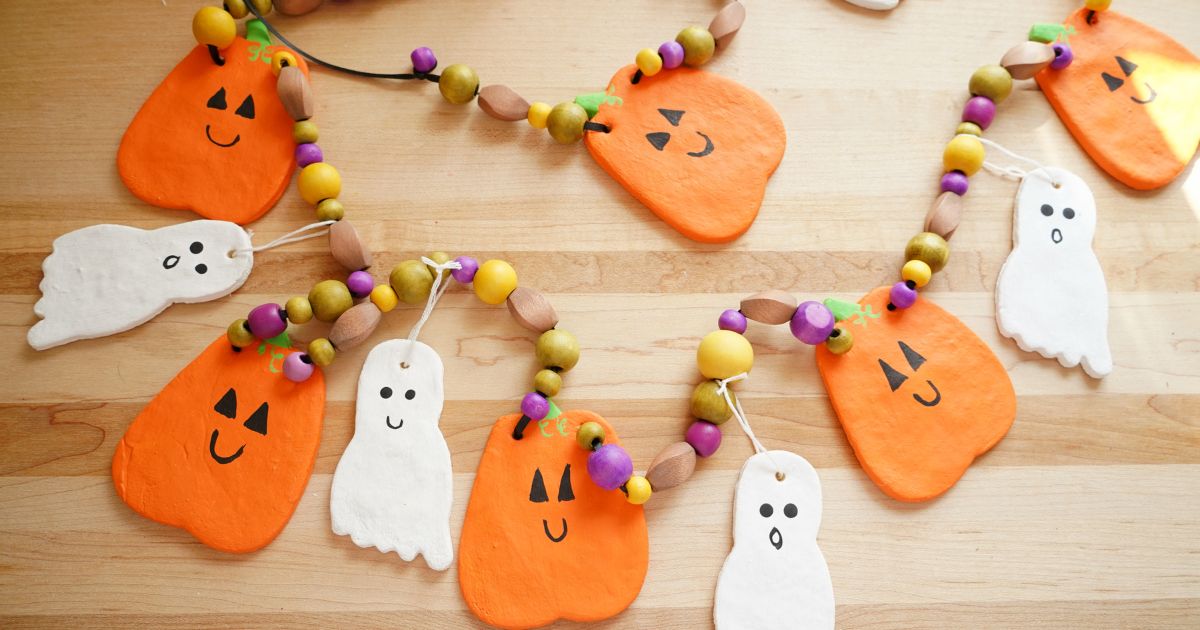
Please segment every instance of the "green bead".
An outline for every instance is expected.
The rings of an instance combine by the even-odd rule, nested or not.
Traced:
[[[468,66],[461,64],[454,64],[445,68],[440,76],[438,83],[440,92],[446,101],[455,104],[464,104],[473,100],[479,88],[479,80],[475,71]]]
[[[697,418],[719,425],[727,421],[732,415],[732,410],[722,394],[718,393],[719,385],[716,381],[709,380],[700,383],[695,387],[691,399],[691,414]],[[731,398],[736,405],[736,396],[732,390],[728,390]]]
[[[328,198],[319,202],[316,208],[318,221],[340,221],[344,216],[344,206],[336,198]]]
[[[920,260],[926,263],[934,273],[941,270],[948,261],[949,253],[948,245],[944,238],[937,234],[929,232],[923,232],[912,237],[906,246],[905,253],[905,260]]]
[[[436,251],[429,254],[427,257],[436,263],[440,264],[444,264],[452,260],[451,256],[444,252]],[[447,278],[450,274],[450,269],[445,269],[441,271],[442,283],[447,282]],[[429,267],[430,274],[434,274],[434,268]]]
[[[844,354],[852,348],[853,342],[853,336],[848,328],[835,328],[825,342],[826,347],[832,354],[839,355]]]
[[[577,431],[576,440],[580,447],[586,450],[594,450],[604,443],[605,436],[605,432],[602,426],[593,420],[582,424]]]
[[[307,298],[312,307],[316,319],[323,322],[333,322],[353,305],[353,299],[348,288],[343,282],[336,280],[325,280],[314,285]]]
[[[983,66],[976,70],[969,80],[969,90],[972,95],[985,97],[997,104],[1001,102],[1011,93],[1013,86],[1013,80],[1011,74],[1001,66],[992,64]]]
[[[715,41],[711,33],[706,29],[695,25],[682,30],[674,40],[684,48],[684,64],[691,67],[697,67],[706,63],[713,57],[715,50]]]
[[[302,296],[296,296],[288,300],[285,304],[284,311],[285,309],[289,321],[295,324],[304,324],[311,320],[313,316],[313,310],[311,304],[307,298]]]
[[[430,293],[433,281],[433,273],[419,260],[407,260],[400,263],[393,268],[389,277],[389,282],[398,297],[407,304],[417,304],[426,300]]]
[[[313,143],[317,142],[319,137],[318,128],[313,122],[307,121],[300,121],[295,123],[293,129],[293,138],[296,144]]]
[[[256,339],[249,329],[248,324],[246,319],[238,319],[230,324],[227,330],[227,335],[228,339],[233,346],[237,348],[245,348],[255,343]]]
[[[330,341],[325,338],[318,338],[310,342],[308,346],[307,353],[314,364],[320,367],[326,367],[332,363],[336,355],[336,351]]]
[[[583,138],[584,126],[588,119],[587,111],[581,106],[573,102],[563,102],[555,106],[551,111],[547,119],[547,128],[551,136],[558,142],[562,144],[570,144],[578,141]]]
[[[539,362],[543,367],[551,369],[558,367],[558,371],[565,372],[571,369],[577,364],[580,354],[580,348],[577,340],[574,335],[564,330],[552,329],[543,333],[539,338],[536,345],[536,355]]]
[[[558,373],[548,369],[542,369],[534,376],[534,389],[547,397],[554,397],[561,391],[562,383],[561,377]]]

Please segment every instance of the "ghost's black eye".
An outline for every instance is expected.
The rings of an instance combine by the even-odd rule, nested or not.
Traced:
[[[1137,69],[1138,65],[1119,56],[1115,58],[1127,78]]]
[[[661,108],[657,111],[673,126],[679,126],[681,119],[685,112],[681,110],[663,109]]]
[[[255,108],[252,94],[248,95],[235,112],[238,115],[251,120],[255,118]]]
[[[1063,216],[1069,220],[1074,218],[1076,213],[1072,208],[1065,208],[1063,211]]]
[[[530,502],[548,502],[548,498],[543,478],[540,469],[535,469],[535,473],[531,483],[531,488],[529,498]]]
[[[205,274],[208,269],[205,264],[201,263],[201,264],[196,265],[195,270],[198,274]]]
[[[200,242],[194,242],[189,246],[189,251],[193,254],[199,254],[203,251],[204,245]]]
[[[416,393],[414,390],[410,389],[406,391],[404,395],[406,400],[413,400],[415,397]]]
[[[223,110],[227,109],[225,90],[222,86],[207,102],[207,107],[212,109]]]
[[[765,503],[760,506],[759,511],[760,515],[765,518],[772,516],[773,512],[773,507],[769,503]]]
[[[1113,76],[1107,73],[1102,73],[1102,77],[1111,93],[1123,86],[1124,80]]]
[[[788,503],[784,509],[784,513],[787,518],[795,518],[799,512],[797,508],[794,504]]]
[[[1041,214],[1047,217],[1052,216],[1054,211],[1052,206],[1046,204],[1041,205]]]
[[[385,399],[391,398],[393,392],[390,387],[383,387],[380,391],[380,396]]]

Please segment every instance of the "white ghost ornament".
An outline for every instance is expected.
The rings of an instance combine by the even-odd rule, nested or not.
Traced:
[[[996,291],[997,325],[1002,334],[1015,340],[1020,348],[1057,360],[1067,368],[1081,364],[1088,375],[1100,379],[1112,371],[1112,360],[1108,339],[1108,292],[1102,269],[1092,249],[1097,216],[1094,198],[1084,180],[1061,168],[1047,167],[1032,171],[1024,177],[1017,193],[1013,232],[1013,249],[999,273]]]
[[[818,474],[804,458],[786,451],[768,451],[751,456],[742,468],[736,489],[733,521],[734,543],[718,578],[713,615],[717,630],[834,629],[835,610],[832,583],[826,563],[816,541],[822,513],[822,494]]]
[[[432,570],[445,570],[454,562],[449,522],[453,493],[450,453],[438,425],[444,402],[443,365],[437,353],[425,343],[394,339],[377,345],[367,357],[359,379],[354,436],[339,461],[332,482],[330,505],[332,529],[337,535],[349,535],[358,547],[376,547],[383,553],[395,551],[406,561],[412,561],[419,552]]]
[[[227,295],[243,285],[253,266],[250,238],[246,230],[231,222],[209,220],[197,220],[152,230],[109,224],[91,226],[62,235],[54,241],[51,254],[43,261],[42,295],[33,310],[41,319],[28,331],[27,342],[38,351],[75,341],[123,332],[144,323],[174,303],[200,303]]]
[[[846,0],[850,3],[867,9],[883,11],[884,10],[891,10],[898,6],[900,0]]]

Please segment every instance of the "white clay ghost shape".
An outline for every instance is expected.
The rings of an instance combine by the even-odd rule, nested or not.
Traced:
[[[1052,358],[1068,368],[1081,364],[1089,376],[1100,379],[1112,371],[1112,359],[1108,339],[1108,292],[1102,269],[1091,247],[1097,218],[1094,196],[1083,180],[1064,169],[1048,167],[1030,172],[1022,181],[1016,198],[1013,233],[1013,249],[1000,271],[996,290],[997,324],[1002,334],[1015,340],[1020,348]]]
[[[742,468],[736,489],[733,521],[734,543],[718,578],[714,606],[714,619],[717,630],[834,629],[835,608],[832,584],[826,563],[816,541],[822,514],[822,494],[818,474],[804,458],[788,451],[769,451],[751,456]],[[776,476],[782,471],[782,481]]]
[[[868,9],[881,11],[893,9],[899,5],[899,0],[846,0],[850,3]]]
[[[152,230],[109,224],[90,226],[63,235],[54,240],[52,252],[43,262],[42,298],[34,305],[34,313],[42,318],[28,331],[27,342],[38,351],[75,341],[123,332],[144,323],[174,303],[200,303],[227,295],[243,285],[254,264],[249,234],[237,224],[223,221],[197,220]]]
[[[370,352],[363,367],[358,386],[354,436],[339,461],[332,482],[330,505],[332,529],[337,535],[348,535],[360,548],[376,547],[383,553],[395,551],[407,562],[421,553],[430,569],[445,570],[454,562],[449,520],[453,494],[450,453],[438,425],[444,402],[443,365],[437,353],[427,344],[405,340],[391,340],[380,344]]]

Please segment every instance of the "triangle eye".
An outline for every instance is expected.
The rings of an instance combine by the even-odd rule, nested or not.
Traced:
[[[210,98],[207,102],[207,107],[212,109],[223,110],[227,109],[226,96],[225,88],[222,87],[215,93]]]
[[[235,112],[239,116],[253,120],[255,117],[255,109],[252,95],[248,95]]]
[[[254,412],[244,424],[244,427],[262,435],[267,435],[268,407],[268,403],[264,401]]]
[[[658,111],[671,125],[676,127],[679,126],[681,119],[685,112],[681,110],[661,109],[661,107]]]
[[[233,388],[229,388],[228,390],[214,406],[214,410],[218,413],[230,419],[235,419],[237,414],[237,402],[236,393]]]
[[[915,372],[927,360],[902,341],[898,341],[899,345],[909,365]]]
[[[543,478],[539,469],[535,469],[535,473],[532,481],[529,499],[533,503],[548,502],[548,498]]]
[[[561,478],[558,496],[558,502],[571,501],[575,499],[571,483],[570,464],[566,464]]]
[[[1129,76],[1137,69],[1138,65],[1117,55],[1116,60],[1127,78]]]
[[[1107,73],[1102,73],[1102,77],[1111,93],[1123,86],[1124,80],[1113,76]]]
[[[666,132],[654,132],[646,134],[647,139],[653,147],[654,146],[658,151],[663,151],[670,139],[670,134]]]
[[[902,373],[896,370],[883,360],[879,359],[879,363],[882,369],[890,387],[893,392],[895,391],[906,381],[908,377]]]

